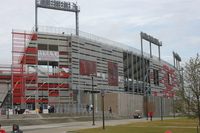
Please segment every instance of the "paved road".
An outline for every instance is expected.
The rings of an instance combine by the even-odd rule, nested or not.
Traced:
[[[97,121],[95,122],[95,126],[92,126],[92,121],[87,121],[89,122],[77,122],[63,123],[53,124],[41,125],[23,126],[19,127],[25,132],[23,133],[66,133],[66,131],[71,131],[81,129],[92,128],[101,127],[102,125],[102,121]],[[125,119],[121,120],[107,120],[105,121],[105,125],[111,125],[109,126],[116,125],[127,124],[133,122],[142,122],[147,120],[145,119]],[[5,127],[6,131],[11,131],[11,127],[9,126]]]

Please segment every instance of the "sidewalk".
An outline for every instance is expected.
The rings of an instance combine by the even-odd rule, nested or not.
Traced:
[[[92,121],[88,121],[86,122],[74,122],[64,123],[50,124],[40,125],[24,126],[20,126],[20,130],[21,129],[26,133],[59,133],[66,133],[66,131],[72,131],[82,129],[90,128],[94,128],[101,127],[102,125],[102,121],[97,121],[95,122],[95,126],[92,126]],[[124,119],[122,120],[106,120],[105,123],[106,126],[112,126],[116,125],[127,124],[133,122],[144,122],[148,120],[144,119]],[[10,132],[12,127],[10,126],[5,126],[4,129],[6,129],[7,133],[9,130]]]

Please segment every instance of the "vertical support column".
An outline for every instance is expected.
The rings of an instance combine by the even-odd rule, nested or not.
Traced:
[[[81,94],[79,83],[78,86],[76,84],[76,88],[77,94],[76,92],[77,98],[76,96],[77,100],[77,108],[76,106],[77,110],[77,113],[80,113],[81,112],[80,103],[80,97],[81,99],[80,94],[81,96],[80,92]]]
[[[138,81],[139,77],[138,73],[139,75],[138,70],[138,56],[136,54],[136,82],[137,86],[136,87],[137,91],[136,91],[138,95]]]
[[[35,102],[35,109],[38,109],[39,107],[39,102],[38,104],[39,100],[38,102],[39,96],[39,89],[38,91],[39,87],[38,76],[39,78],[38,73],[39,69],[38,66],[38,60],[37,60],[35,68],[36,70],[36,82],[37,88],[35,89],[38,89],[34,91],[36,91]],[[36,15],[36,25],[35,29],[36,27],[36,33],[38,31],[37,20],[37,13]],[[38,42],[37,40],[36,44],[37,50],[38,48]],[[39,56],[37,51],[37,58]],[[36,9],[37,11],[37,6]],[[49,64],[48,65],[49,67]],[[49,73],[49,70],[48,71]]]
[[[10,102],[11,99],[10,98],[11,94],[10,96],[10,90],[9,83],[7,81],[7,86],[8,92],[6,98],[7,96],[6,107],[6,111],[7,119],[9,119],[9,114],[10,104],[11,100]]]
[[[152,55],[152,47],[151,42],[149,42],[150,46],[150,58],[154,57]]]
[[[148,95],[144,95],[145,103],[146,108],[145,106],[146,110],[143,110],[146,112],[144,112],[146,115],[146,120],[148,120]]]
[[[173,51],[173,58],[174,68],[176,68],[175,57],[174,53],[175,54]]]
[[[105,93],[103,89],[101,92],[102,102],[101,100],[102,108],[102,116],[103,128],[105,131],[105,122],[104,109],[104,97]]]
[[[173,100],[172,98],[173,106],[173,116],[175,119],[175,96],[173,94]]]
[[[79,36],[79,20],[78,13],[80,12],[76,11],[75,14],[76,18],[75,16],[76,21],[75,19],[76,23],[76,35]],[[78,6],[75,7],[78,8]],[[78,9],[77,8],[77,10],[78,10]]]
[[[26,101],[24,104],[23,101],[25,100],[26,94],[25,96],[26,86],[26,80],[27,76],[25,75],[27,72],[26,68],[27,66],[26,57],[27,57],[26,53],[27,55],[26,51],[23,51],[24,62],[22,64],[22,76],[23,74],[22,79],[22,83],[21,81],[22,85],[21,90],[21,96],[22,94],[21,99],[21,106],[20,104],[21,108],[25,108],[23,107],[26,105]],[[24,50],[26,48],[26,44],[27,36],[26,31],[24,31],[24,35],[22,36],[24,36],[23,40],[24,38],[23,46]]]
[[[11,86],[12,100],[12,105],[13,115],[15,113],[14,110],[14,82],[13,84],[14,80],[14,33],[13,32],[15,31],[12,30],[12,59],[11,72]]]
[[[94,112],[95,107],[94,104],[94,93],[93,80],[93,75],[92,78],[92,107],[93,105],[92,114],[92,118],[93,122],[92,124],[94,127],[95,123]]]
[[[142,76],[141,74],[142,78],[142,83],[143,81],[142,85],[143,93],[145,93],[145,88],[144,84],[145,80],[145,75],[144,77],[145,73],[144,66],[144,61],[143,48],[143,43],[142,34],[141,36],[141,49],[142,63],[141,69],[142,71]]]
[[[133,56],[133,52],[131,52],[131,63],[132,77],[132,92],[134,95],[134,65]]]
[[[147,72],[147,82],[149,82],[149,86],[150,92],[152,90],[151,85],[151,73],[152,69],[151,64],[151,59],[150,57],[149,64]]]
[[[35,0],[35,30],[37,33],[38,29],[38,12],[37,9],[38,11],[37,4],[37,0]]]
[[[163,121],[163,94],[160,98],[160,111],[161,121]]]
[[[162,43],[161,41],[160,43],[161,45],[160,45],[158,46],[159,58],[159,62],[161,60],[160,53],[160,46],[163,46],[162,45]]]
[[[129,84],[129,55],[127,50],[127,73],[126,71],[127,75],[127,91],[131,90],[130,89]]]

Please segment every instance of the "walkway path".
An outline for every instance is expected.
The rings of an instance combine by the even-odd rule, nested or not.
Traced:
[[[66,133],[66,131],[70,131],[82,129],[91,128],[101,127],[102,125],[102,121],[97,121],[95,122],[95,126],[92,126],[92,121],[88,121],[86,122],[76,122],[64,123],[52,124],[40,125],[24,126],[20,126],[20,127],[24,132],[25,133]],[[105,122],[106,126],[111,125],[109,126],[116,125],[127,124],[133,122],[143,122],[147,120],[145,119],[125,119],[121,120],[106,120]],[[7,129],[5,130],[7,131],[11,131],[11,127],[9,126],[7,126],[3,128]]]

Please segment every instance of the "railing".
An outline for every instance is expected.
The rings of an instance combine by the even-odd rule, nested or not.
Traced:
[[[88,40],[102,44],[104,44],[112,46],[116,48],[122,49],[129,52],[133,52],[133,53],[138,55],[139,57],[141,54],[141,50],[137,49],[125,44],[118,42],[110,40],[106,38],[100,37],[90,33],[82,32],[84,31],[79,31],[79,37],[84,39],[88,39]],[[49,33],[57,35],[65,35],[76,36],[76,30],[74,29],[61,27],[45,26],[38,26],[38,32],[43,33],[49,34],[47,33]],[[145,58],[150,58],[150,54],[145,52],[143,54]],[[159,61],[159,58],[157,56],[153,56],[153,59]],[[170,65],[169,63],[163,60],[160,60],[164,63]],[[35,28],[33,26],[32,31],[33,33]]]
[[[110,40],[106,38],[100,37],[90,33],[82,32],[84,31],[79,31],[79,37],[91,40],[91,41],[103,44],[111,45],[111,46],[122,49],[129,51],[133,51],[135,53],[139,55],[141,54],[141,51],[137,49],[122,43]],[[60,27],[42,26],[39,26],[38,31],[41,33],[51,33],[57,35],[67,35],[76,36],[76,32],[75,29],[66,28]],[[149,54],[145,53],[147,54],[145,55],[149,57]]]

